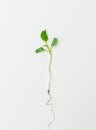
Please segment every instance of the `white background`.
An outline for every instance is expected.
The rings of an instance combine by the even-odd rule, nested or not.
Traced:
[[[56,115],[56,119],[55,123],[51,127],[52,130],[96,130],[96,1],[94,0],[1,0],[0,3],[0,130],[47,130],[47,124],[52,118],[49,108],[45,104],[48,98],[47,92],[47,86],[48,78],[47,67],[49,59],[48,55],[46,53],[42,53],[38,55],[35,54],[34,50],[39,47],[42,43],[39,35],[42,29],[47,29],[50,38],[49,43],[55,35],[59,40],[58,46],[53,49],[53,54],[52,71],[53,77],[52,86],[53,102]]]

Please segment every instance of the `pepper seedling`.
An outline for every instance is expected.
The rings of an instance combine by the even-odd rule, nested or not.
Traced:
[[[45,42],[44,43],[42,46],[35,50],[36,53],[46,52],[49,53],[50,59],[48,67],[49,74],[51,75],[51,70],[52,56],[52,49],[57,43],[57,38],[53,38],[53,40],[50,46],[48,43],[48,38],[49,40],[48,35],[46,31],[47,30],[43,30],[40,35],[41,39]],[[49,86],[48,90],[48,94],[50,94],[50,87],[52,86]],[[46,49],[45,50],[45,48],[46,48]]]
[[[41,32],[40,36],[44,43],[44,44],[34,51],[37,53],[46,52],[49,54],[49,62],[48,67],[49,77],[48,88],[48,92],[47,90],[49,97],[49,98],[46,104],[51,106],[51,112],[53,113],[54,119],[53,120],[49,122],[48,126],[48,130],[49,130],[49,126],[55,121],[55,114],[52,106],[52,102],[51,104],[50,102],[52,98],[51,91],[51,81],[52,77],[51,74],[51,70],[52,56],[52,50],[54,46],[56,46],[58,41],[57,38],[53,38],[52,42],[50,45],[48,42],[49,38],[46,30],[45,30],[41,31]]]

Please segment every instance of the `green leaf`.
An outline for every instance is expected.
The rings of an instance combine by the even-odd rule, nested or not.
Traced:
[[[35,50],[36,53],[40,53],[40,52],[44,51],[44,48],[41,47]]]
[[[54,38],[51,44],[51,46],[55,46],[56,45],[58,40],[56,39],[58,38]]]
[[[48,36],[46,30],[44,30],[40,33],[42,34],[40,35],[42,40],[44,41],[48,41]]]

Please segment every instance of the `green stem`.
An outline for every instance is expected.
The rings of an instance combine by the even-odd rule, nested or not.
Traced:
[[[49,58],[48,70],[49,72],[49,79],[48,90],[48,94],[50,97],[51,85],[51,81],[52,77],[51,73],[51,69],[52,57],[52,53],[51,49],[46,41],[45,44],[48,50],[47,50],[49,54],[50,57]]]
[[[53,120],[50,121],[48,125],[48,130],[50,130],[51,123],[52,124],[55,120],[55,113],[53,107],[53,105],[51,101],[52,100],[51,89],[51,81],[52,79],[51,70],[52,56],[52,52],[50,48],[49,51],[48,50],[50,58],[48,66],[49,76],[48,90],[49,100],[48,98],[47,105],[50,105],[50,109],[53,115]]]
[[[55,113],[53,108],[53,104],[51,102],[52,98],[51,91],[51,82],[52,78],[51,71],[52,57],[52,53],[51,49],[48,44],[47,41],[45,44],[47,48],[47,52],[48,52],[50,57],[49,58],[48,70],[49,74],[49,79],[48,88],[48,92],[49,98],[46,104],[49,105],[50,105],[50,109],[53,115],[53,120],[50,121],[48,125],[48,130],[50,130],[50,126],[55,120]]]
[[[51,80],[52,76],[51,73],[51,69],[52,57],[52,53],[50,49],[49,48],[49,52],[48,50],[50,57],[48,68],[50,78],[49,80],[49,84],[48,88],[49,86],[48,90],[48,94],[50,94],[51,88]]]

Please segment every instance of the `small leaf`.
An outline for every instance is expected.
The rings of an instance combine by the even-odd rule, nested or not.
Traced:
[[[36,53],[40,53],[40,52],[44,51],[44,48],[41,47],[35,50]]]
[[[58,38],[54,38],[51,44],[51,46],[55,46],[56,45],[58,40],[56,39]]]
[[[48,36],[46,30],[44,30],[40,33],[42,34],[40,35],[42,40],[44,41],[48,41]]]

